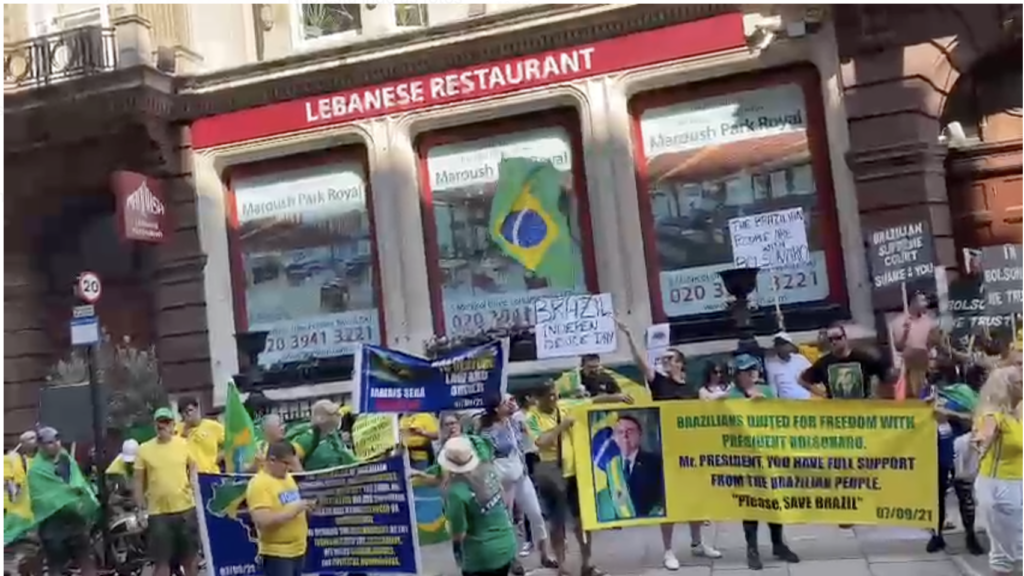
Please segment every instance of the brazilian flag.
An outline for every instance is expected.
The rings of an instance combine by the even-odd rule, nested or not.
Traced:
[[[613,438],[613,429],[618,420],[617,412],[591,412],[591,449],[594,466],[594,476],[598,522],[605,522],[636,518],[626,477],[624,458]]]
[[[568,222],[559,209],[561,174],[549,161],[542,162],[521,158],[506,158],[500,163],[497,190],[492,201],[489,227],[491,236],[504,253],[538,276],[546,279],[552,288],[571,289],[576,287],[579,276],[579,261],[574,252]]]

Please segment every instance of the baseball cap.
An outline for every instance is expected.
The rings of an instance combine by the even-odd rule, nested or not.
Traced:
[[[137,440],[133,439],[128,439],[123,442],[120,456],[122,460],[127,463],[132,463],[136,458],[137,452],[139,448],[139,444]]]
[[[752,355],[748,354],[742,354],[737,356],[735,360],[736,369],[739,371],[744,371],[758,369],[760,368],[760,363],[758,359]]]
[[[787,333],[783,331],[778,333],[774,335],[773,340],[774,344],[778,345],[781,343],[787,343],[792,345],[796,345],[796,344],[792,337]]]
[[[45,444],[55,442],[59,440],[59,432],[54,428],[49,426],[40,428],[37,435],[39,443]]]
[[[164,420],[174,420],[175,418],[173,411],[170,408],[164,407],[156,410],[154,413],[153,417],[155,421]]]

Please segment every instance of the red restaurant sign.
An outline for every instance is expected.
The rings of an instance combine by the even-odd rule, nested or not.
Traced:
[[[192,124],[192,140],[194,148],[205,148],[346,123],[367,118],[523,91],[598,75],[659,64],[691,57],[745,47],[741,13],[724,15],[570,48],[345,91],[320,97],[301,99],[201,119]]]
[[[112,187],[116,197],[119,232],[123,240],[151,243],[161,243],[165,238],[166,208],[163,197],[161,181],[137,173],[124,171],[117,171],[112,174]]]

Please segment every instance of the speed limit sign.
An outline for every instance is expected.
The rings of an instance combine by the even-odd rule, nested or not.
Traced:
[[[86,302],[92,304],[97,302],[100,298],[102,291],[100,278],[95,272],[86,271],[79,274],[77,285],[78,296]]]

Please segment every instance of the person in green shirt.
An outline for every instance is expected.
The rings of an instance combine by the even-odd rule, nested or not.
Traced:
[[[445,498],[445,513],[452,540],[461,544],[461,567],[463,576],[508,576],[516,556],[517,545],[510,514],[504,502],[500,477],[491,462],[484,462],[470,439],[457,435],[446,442],[438,458],[438,464],[448,475],[448,487]]]
[[[358,460],[345,444],[339,428],[341,418],[338,404],[328,400],[319,400],[311,407],[311,427],[292,439],[302,469],[306,471],[322,470],[338,466],[356,463]]]
[[[754,400],[771,399],[776,397],[771,388],[762,381],[761,374],[761,361],[751,354],[740,354],[735,359],[736,372],[734,385],[729,389],[726,399],[750,399]],[[748,567],[752,570],[762,570],[763,566],[758,547],[758,520],[744,520],[742,524],[747,547],[747,559]],[[781,524],[768,522],[773,554],[777,558],[790,563],[797,563],[801,560],[786,544],[783,537],[783,528]]]

